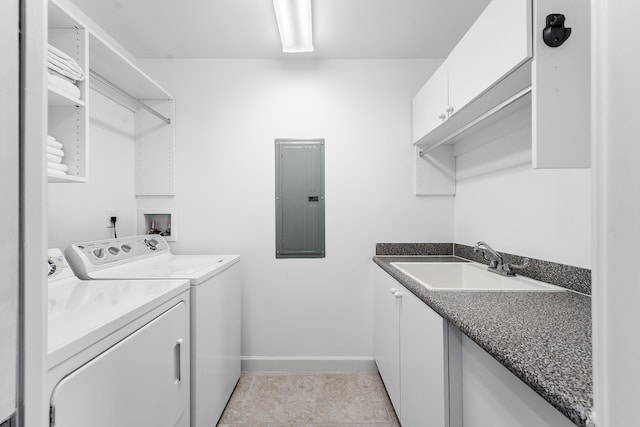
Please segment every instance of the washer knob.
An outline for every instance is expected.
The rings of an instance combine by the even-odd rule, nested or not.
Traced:
[[[121,251],[127,254],[131,252],[132,248],[130,245],[126,244],[125,244],[120,247]]]
[[[147,247],[152,251],[156,251],[158,249],[157,244],[158,246],[158,242],[157,240],[152,238],[153,239],[145,239],[144,242]]]
[[[108,248],[108,251],[111,255],[116,256],[119,254],[120,250],[119,248],[112,246]]]

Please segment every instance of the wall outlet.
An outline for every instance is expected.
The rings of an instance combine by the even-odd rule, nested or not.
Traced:
[[[106,212],[106,227],[108,228],[112,228],[111,217],[118,217],[117,212],[115,209],[108,209]]]

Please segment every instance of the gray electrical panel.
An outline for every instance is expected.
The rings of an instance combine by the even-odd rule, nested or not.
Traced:
[[[321,258],[325,256],[325,206],[324,183],[324,139],[303,140],[281,139],[275,139],[276,202],[276,258]]]

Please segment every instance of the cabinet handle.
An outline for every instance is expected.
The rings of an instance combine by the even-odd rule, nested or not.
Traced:
[[[447,105],[446,112],[451,114],[452,112],[453,114],[454,108],[454,107],[450,105],[448,107]]]
[[[174,369],[176,381],[175,382],[176,384],[180,384],[182,379],[181,368],[181,350],[183,342],[184,342],[182,338],[179,338],[176,343],[174,347]]]
[[[396,292],[398,292],[398,289],[394,288],[391,288],[390,291],[391,294],[394,295],[395,295]]]
[[[394,297],[398,299],[402,298],[403,294],[399,291],[397,291],[393,293]]]
[[[446,114],[444,113],[441,114],[437,117],[441,120],[445,120],[446,118]]]

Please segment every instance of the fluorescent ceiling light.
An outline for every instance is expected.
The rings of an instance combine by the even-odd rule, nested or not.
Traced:
[[[310,52],[314,51],[312,35],[311,0],[273,0],[274,7],[282,45],[283,52],[290,53]]]

